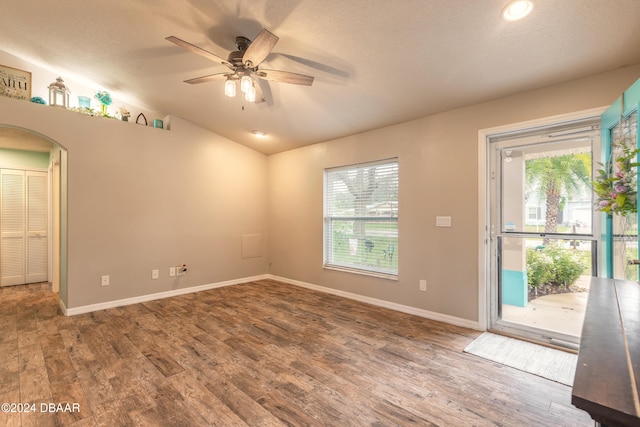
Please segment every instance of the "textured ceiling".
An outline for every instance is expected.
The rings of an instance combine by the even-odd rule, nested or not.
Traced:
[[[640,0],[535,0],[535,10],[523,22],[504,22],[499,14],[508,0],[270,0],[156,0],[152,2],[128,0],[93,1],[79,0],[23,0],[3,2],[0,17],[0,49],[26,60],[45,65],[61,75],[80,75],[104,88],[133,96],[155,112],[178,116],[262,152],[268,154],[352,134],[523,91],[538,88],[640,62]],[[235,48],[234,38],[241,35],[252,39],[265,27],[281,38],[262,66],[316,76],[312,87],[272,83],[262,87],[269,102],[242,107],[241,97],[225,98],[222,80],[191,86],[182,80],[228,70],[224,67],[167,42],[164,37],[174,35],[225,58]],[[265,131],[269,137],[258,141],[250,132],[256,128]]]

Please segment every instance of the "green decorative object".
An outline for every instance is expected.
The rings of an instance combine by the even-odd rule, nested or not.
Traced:
[[[46,105],[46,102],[43,98],[39,97],[32,97],[31,100],[31,102],[38,104]]]

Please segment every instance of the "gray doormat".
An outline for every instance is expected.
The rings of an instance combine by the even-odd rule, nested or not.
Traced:
[[[465,352],[511,367],[549,379],[572,387],[577,361],[577,355],[567,352],[508,337],[485,332],[465,348]]]

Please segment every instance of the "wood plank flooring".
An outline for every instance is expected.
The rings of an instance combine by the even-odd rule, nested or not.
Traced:
[[[569,387],[464,353],[462,349],[480,334],[477,332],[273,281],[266,280],[70,317],[63,316],[47,284],[0,288],[0,402],[36,404],[36,412],[0,413],[0,426],[392,426],[592,426],[589,416],[571,406]],[[41,412],[41,404],[78,404],[80,411]]]

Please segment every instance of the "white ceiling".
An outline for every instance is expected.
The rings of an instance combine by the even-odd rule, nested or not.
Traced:
[[[508,0],[156,0],[152,2],[130,0],[88,1],[84,0],[22,1],[3,2],[0,14],[0,48],[8,53],[47,66],[65,78],[65,72],[80,75],[106,89],[132,95],[157,113],[178,116],[254,149],[269,154],[393,124],[456,108],[625,66],[640,63],[640,0],[535,0],[535,11],[522,22],[505,22],[500,14]],[[265,27],[281,38],[262,66],[316,76],[312,87],[272,83],[263,88],[270,102],[242,107],[241,99],[224,97],[222,80],[191,86],[182,80],[228,70],[224,67],[166,41],[171,34],[225,58],[234,47],[235,37],[241,35],[252,39]],[[269,137],[258,141],[250,132],[256,128],[265,131]]]

